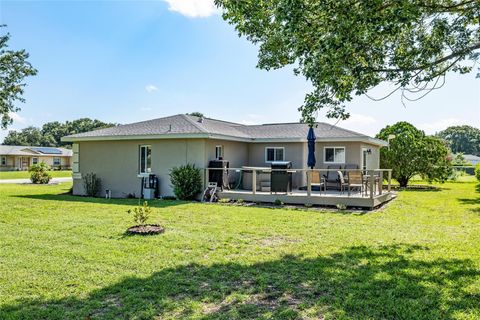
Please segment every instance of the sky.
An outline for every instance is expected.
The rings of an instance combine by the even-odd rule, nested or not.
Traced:
[[[106,122],[129,123],[181,113],[199,111],[210,117],[247,124],[282,122],[296,122],[301,118],[298,109],[311,86],[303,77],[293,75],[292,68],[270,71],[256,69],[258,48],[237,34],[232,26],[223,21],[212,0],[100,1],[0,1],[0,24],[6,24],[11,37],[9,44],[11,49],[26,49],[30,54],[29,60],[38,71],[38,75],[28,79],[24,97],[27,102],[17,104],[22,110],[12,116],[15,122],[8,130],[17,130],[29,126],[40,126],[46,122],[72,120],[83,117],[96,118]],[[364,96],[354,98],[346,107],[352,117],[348,120],[339,122],[338,126],[373,135],[386,125],[401,121],[407,121],[431,134],[453,125],[467,124],[480,127],[480,79],[476,79],[476,71],[466,75],[448,74],[444,87],[431,93],[419,101],[402,104],[399,93],[377,103]],[[388,93],[390,88],[383,85],[370,91],[370,96],[381,97]],[[320,113],[317,120],[332,123],[337,123]],[[0,130],[0,142],[8,132]]]

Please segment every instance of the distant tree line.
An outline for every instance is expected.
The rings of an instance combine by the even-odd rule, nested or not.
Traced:
[[[41,128],[31,126],[19,131],[10,131],[2,143],[5,145],[37,146],[53,147],[70,146],[71,143],[61,141],[61,138],[65,136],[110,127],[118,125],[114,123],[106,123],[96,119],[84,118],[62,123],[57,121],[45,123]]]
[[[480,156],[480,129],[471,126],[465,125],[460,126],[451,126],[444,130],[439,132],[436,136],[445,140],[453,153],[456,154],[458,153],[469,154]]]

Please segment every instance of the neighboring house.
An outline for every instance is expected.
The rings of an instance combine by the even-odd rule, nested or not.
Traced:
[[[230,168],[255,167],[269,167],[272,161],[292,161],[292,168],[307,168],[307,138],[308,125],[299,123],[286,123],[255,125],[245,125],[212,119],[180,114],[168,117],[93,131],[64,137],[63,141],[73,142],[74,195],[84,195],[82,176],[90,172],[96,173],[102,183],[102,196],[106,189],[111,190],[113,197],[122,197],[134,193],[138,196],[141,191],[141,178],[151,173],[160,177],[160,195],[173,195],[169,174],[171,168],[189,163],[195,164],[199,169],[207,168],[210,160],[221,158],[230,161]],[[379,169],[379,148],[388,144],[381,140],[325,123],[319,123],[315,129],[317,168],[325,168],[332,164],[356,164],[361,169]],[[297,178],[296,185],[304,183],[303,178]]]
[[[466,162],[475,166],[476,165],[479,163],[480,163],[480,157],[478,156],[467,154],[463,155],[463,156]]]
[[[44,162],[54,169],[70,169],[71,165],[72,151],[64,148],[44,147],[18,146],[0,145],[0,171],[10,171],[27,170],[31,165]]]

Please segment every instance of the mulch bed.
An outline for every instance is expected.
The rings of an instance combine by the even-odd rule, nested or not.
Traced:
[[[158,225],[136,225],[138,226],[134,226],[127,229],[127,234],[134,235],[149,235],[160,234],[164,232],[165,230],[162,226]]]

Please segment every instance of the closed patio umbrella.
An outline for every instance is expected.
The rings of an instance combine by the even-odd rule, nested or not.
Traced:
[[[310,126],[307,137],[308,145],[308,155],[307,166],[308,166],[312,169],[313,169],[316,163],[315,152],[315,143],[316,137],[314,131],[315,130],[311,127]]]

